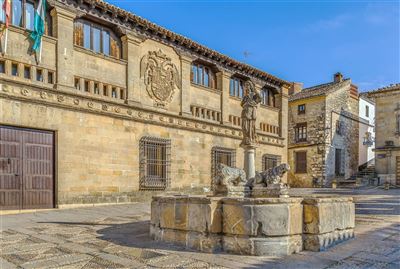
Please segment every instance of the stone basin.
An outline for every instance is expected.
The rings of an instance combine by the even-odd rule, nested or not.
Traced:
[[[204,252],[218,252],[223,251],[234,254],[264,256],[278,256],[287,255],[305,250],[320,251],[340,242],[353,237],[354,219],[354,204],[352,198],[332,197],[296,197],[274,198],[254,198],[172,195],[153,196],[151,207],[151,222],[150,233],[153,239],[166,242]]]

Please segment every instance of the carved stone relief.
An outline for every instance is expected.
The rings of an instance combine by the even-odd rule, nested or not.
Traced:
[[[160,50],[156,51],[151,51],[141,59],[141,76],[144,80],[148,94],[153,100],[157,106],[165,107],[169,103],[171,102],[174,92],[176,88],[181,89],[181,82],[179,73],[177,67],[172,62],[170,58]]]

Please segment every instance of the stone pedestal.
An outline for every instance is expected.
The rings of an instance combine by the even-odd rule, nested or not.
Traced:
[[[251,197],[255,198],[272,197],[288,198],[289,196],[288,191],[288,187],[283,185],[284,184],[271,184],[266,187],[262,185],[261,186],[257,186],[257,185],[253,187],[251,193]]]
[[[242,146],[244,149],[244,172],[245,170],[247,180],[248,180],[255,177],[256,173],[255,166],[255,149],[256,149],[255,145],[242,145]]]

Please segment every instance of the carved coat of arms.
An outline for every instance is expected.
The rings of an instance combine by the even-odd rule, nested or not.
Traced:
[[[157,106],[164,106],[169,103],[172,99],[174,92],[176,88],[181,89],[180,78],[177,67],[172,63],[171,58],[167,57],[161,50],[157,51],[151,51],[141,59],[141,77],[143,77],[147,92],[154,101]]]

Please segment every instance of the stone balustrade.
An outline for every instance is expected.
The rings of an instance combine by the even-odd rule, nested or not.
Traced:
[[[223,251],[236,254],[261,256],[265,255],[280,256],[299,252],[303,250],[320,251],[353,237],[355,209],[352,198],[326,197],[322,198],[318,197],[256,198],[219,197],[178,195],[163,195],[153,197],[151,208],[151,220],[150,233],[153,239],[171,243],[204,252],[212,252]]]
[[[94,94],[111,98],[120,99],[125,100],[127,95],[126,90],[126,89],[116,86],[101,82],[83,78],[79,77],[75,77],[75,81],[74,85],[77,90],[90,93],[90,94]]]
[[[280,131],[279,126],[276,126],[261,122],[260,125],[260,130],[267,133],[270,133],[279,135]]]
[[[242,122],[241,117],[236,116],[232,115],[229,115],[229,121],[232,125],[241,127]]]
[[[18,79],[16,80],[37,84],[37,83],[42,84],[46,84],[51,85],[55,84],[56,75],[55,71],[44,67],[15,61],[7,59],[0,59],[0,75],[12,79]]]
[[[222,118],[221,117],[221,112],[206,108],[198,106],[192,105],[191,108],[191,112],[194,117],[200,118],[212,121],[220,122]]]

